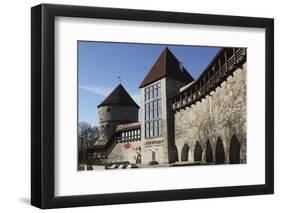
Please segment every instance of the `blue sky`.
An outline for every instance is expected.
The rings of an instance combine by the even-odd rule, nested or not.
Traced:
[[[98,112],[97,105],[101,103],[106,97],[120,82],[117,76],[121,76],[121,83],[132,97],[139,105],[140,99],[140,93],[139,86],[141,82],[161,53],[166,46],[167,45],[139,44],[117,43],[94,42],[78,41],[78,67],[79,89],[79,121],[84,121],[90,123],[91,125],[98,126]],[[169,45],[167,46],[195,79],[199,76],[208,64],[217,53],[220,48],[193,46]]]

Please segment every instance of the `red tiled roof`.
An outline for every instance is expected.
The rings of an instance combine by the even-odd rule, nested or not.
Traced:
[[[105,99],[102,103],[98,105],[98,107],[102,106],[117,105],[130,106],[134,106],[138,108],[140,108],[139,107],[131,97],[121,84],[119,84]]]
[[[139,87],[141,88],[146,86],[164,77],[169,77],[173,79],[187,83],[189,83],[194,80],[193,78],[187,71],[183,66],[182,70],[180,67],[180,63],[169,49],[166,47],[162,52],[157,60],[150,70],[141,83]]]

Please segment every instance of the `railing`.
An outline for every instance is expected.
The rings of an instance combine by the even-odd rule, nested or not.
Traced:
[[[209,80],[204,83],[201,87],[201,88],[197,90],[193,89],[195,92],[194,92],[188,96],[182,99],[181,94],[175,98],[179,99],[179,101],[172,102],[171,107],[172,105],[172,110],[180,109],[180,108],[184,107],[189,106],[204,97],[217,87],[220,84],[224,81],[226,77],[230,75],[234,70],[237,64],[239,64],[246,59],[246,49],[244,48],[238,48],[234,53],[234,54],[229,57],[223,65],[221,65],[219,69],[211,76],[210,76]]]
[[[235,56],[236,55],[232,55],[228,60],[227,62],[228,70],[232,70],[234,67],[236,63]]]
[[[105,159],[115,146],[118,143],[115,137],[113,137],[110,142],[108,142],[109,145],[105,147],[100,149],[101,150],[97,149],[93,150],[93,151],[88,153],[88,159]]]
[[[110,143],[110,144],[107,148],[103,153],[102,158],[106,158],[115,146],[118,142],[117,142],[116,138],[112,139],[115,141],[112,143]]]
[[[133,137],[135,138],[123,137],[116,137],[114,136],[108,144],[110,144],[109,145],[100,151],[95,150],[94,152],[90,154],[89,158],[96,159],[105,159],[116,145],[116,144],[121,143],[137,141],[139,141],[141,137],[140,135],[137,135]]]
[[[246,49],[242,48],[241,48],[237,50],[235,56],[236,54],[236,59],[237,63],[239,63],[243,60],[245,55],[246,55]]]
[[[141,139],[139,138],[142,136],[138,135],[134,135],[130,137],[118,137],[116,138],[118,143],[129,142],[137,141]]]

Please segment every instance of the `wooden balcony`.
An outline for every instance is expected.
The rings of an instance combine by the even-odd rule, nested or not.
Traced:
[[[180,94],[175,97],[171,97],[171,108],[172,110],[176,110],[181,108],[190,106],[194,103],[201,100],[203,98],[207,95],[222,83],[228,76],[232,74],[235,69],[242,63],[247,60],[246,59],[246,49],[244,48],[239,48],[234,50],[232,55],[228,58],[227,59],[226,54],[223,50],[218,57],[222,56],[220,55],[225,55],[226,59],[224,64],[219,64],[218,68],[219,67],[216,71],[212,71],[212,75],[211,75],[207,72],[210,70],[206,69],[205,71],[208,75],[208,80],[203,80],[199,78],[197,81],[198,83],[200,80],[200,88],[196,90],[196,83],[188,89],[191,91],[196,91],[191,93],[188,97],[182,98],[183,96],[184,95]],[[208,68],[213,67],[214,63],[208,66],[210,67]],[[205,82],[202,86],[201,82]],[[218,60],[213,60],[217,63]],[[203,74],[200,76],[204,76],[204,72]]]

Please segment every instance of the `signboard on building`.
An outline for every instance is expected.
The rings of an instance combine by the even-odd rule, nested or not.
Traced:
[[[145,141],[144,144],[146,146],[158,146],[163,144],[163,140],[155,140],[153,141]]]

